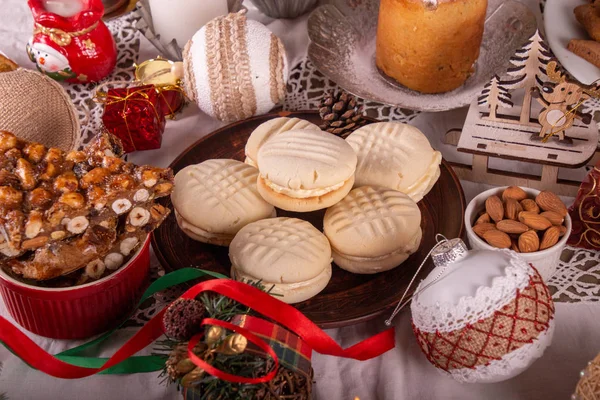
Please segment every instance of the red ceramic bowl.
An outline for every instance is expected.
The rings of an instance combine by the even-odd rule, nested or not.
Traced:
[[[45,337],[57,339],[85,339],[115,327],[125,317],[130,313],[139,300],[147,284],[150,266],[149,237],[130,261],[113,274],[94,282],[70,288],[45,288],[28,285],[13,279],[0,269],[0,293],[10,314],[19,325],[31,332]]]

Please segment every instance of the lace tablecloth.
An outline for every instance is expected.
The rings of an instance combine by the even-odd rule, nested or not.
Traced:
[[[314,355],[316,399],[351,399],[358,395],[362,399],[439,398],[473,399],[564,398],[571,393],[578,378],[578,372],[600,349],[600,305],[596,304],[600,299],[600,253],[570,248],[566,248],[557,273],[549,282],[557,308],[557,329],[554,343],[542,360],[518,378],[502,384],[462,386],[437,374],[420,353],[410,329],[410,313],[404,312],[396,319],[398,348],[377,359],[362,363]],[[176,399],[175,389],[162,387],[155,373],[122,377],[98,376],[72,382],[56,380],[29,369],[0,346],[0,394],[6,392],[10,399],[76,399],[127,398]],[[249,16],[266,24],[284,40],[291,68],[284,109],[315,109],[324,91],[337,88],[335,83],[321,75],[307,58],[306,16],[293,20],[273,20],[259,14],[250,6]],[[466,108],[435,114],[421,113],[369,102],[364,103],[368,116],[384,120],[393,120],[411,123],[423,130],[435,148],[439,149],[449,161],[469,163],[469,156],[457,153],[455,147],[445,142],[444,135],[449,130],[462,127],[467,112]],[[195,141],[222,125],[199,112],[194,105],[189,105],[176,120],[168,122],[161,149],[136,153],[129,156],[130,161],[166,166],[182,151]],[[117,41],[119,52],[118,68],[108,80],[126,82],[133,78],[133,63],[155,57],[158,53],[135,28],[135,14],[130,14],[107,23]],[[25,2],[18,0],[6,0],[9,4],[4,6],[0,18],[0,50],[26,68],[33,68],[23,49],[30,34],[32,21]],[[102,110],[92,99],[96,84],[65,86],[76,105],[81,119],[84,144],[98,130]],[[370,323],[327,332],[345,347],[383,329],[383,318]],[[178,294],[177,289],[157,295],[145,303],[125,327],[141,326]],[[50,340],[30,335],[34,340],[53,354],[78,343]],[[112,343],[101,348],[102,355],[112,354],[117,343],[131,335],[132,329],[122,329]],[[486,185],[462,182],[468,200],[486,189]],[[165,273],[156,258],[152,256],[152,273],[155,278]],[[535,0],[526,0],[529,6],[539,12],[542,5]],[[600,102],[591,102],[585,105],[591,110],[600,109]],[[0,315],[6,316],[6,312],[0,299]]]

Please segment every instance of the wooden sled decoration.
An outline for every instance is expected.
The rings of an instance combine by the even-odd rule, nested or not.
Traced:
[[[477,100],[471,104],[458,144],[458,151],[473,154],[473,165],[469,167],[458,165],[454,166],[459,177],[466,180],[497,185],[521,185],[539,189],[551,190],[562,195],[576,195],[580,182],[558,181],[558,167],[579,168],[587,165],[595,155],[598,144],[598,128],[592,121],[592,115],[580,113],[581,104],[591,96],[598,97],[600,93],[597,87],[586,87],[568,79],[559,69],[542,37],[537,31],[510,61],[513,65],[502,77],[496,76],[488,83]],[[489,157],[529,162],[542,165],[542,177],[492,170],[488,168]]]

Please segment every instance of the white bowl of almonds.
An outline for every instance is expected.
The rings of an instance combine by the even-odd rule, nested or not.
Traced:
[[[560,257],[571,231],[571,220],[565,205],[555,193],[516,186],[492,188],[476,196],[469,204],[465,213],[465,223],[468,239],[473,250],[510,249],[517,252],[529,263],[537,269],[545,281],[552,277],[556,271]]]

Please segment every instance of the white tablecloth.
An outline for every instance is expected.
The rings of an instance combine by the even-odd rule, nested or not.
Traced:
[[[423,399],[566,399],[572,393],[579,378],[579,372],[600,350],[600,303],[556,303],[556,330],[553,343],[544,356],[522,375],[503,383],[483,385],[459,384],[437,372],[427,361],[420,351],[411,330],[409,311],[404,311],[395,320],[397,346],[379,358],[364,362],[345,360],[314,354],[313,365],[315,372],[315,400],[352,399],[357,395],[362,400]],[[9,399],[62,399],[177,399],[178,395],[174,387],[166,387],[161,384],[157,373],[122,376],[96,376],[74,381],[55,379],[29,368],[0,345],[0,394],[6,393]],[[135,153],[129,157],[132,162],[166,166],[182,151],[195,141],[222,125],[201,113],[192,105],[175,121],[168,121],[161,150]],[[0,50],[26,67],[31,67],[24,50],[31,31],[31,17],[24,0],[3,0],[0,15]],[[446,158],[456,161],[468,162],[468,156],[457,154],[454,148],[443,143],[441,137],[448,129],[461,127],[466,115],[466,108],[438,114],[420,114],[412,122],[427,134],[433,146],[441,150]],[[307,44],[306,19],[272,21],[262,16],[257,16],[285,41],[291,66],[305,54]],[[351,327],[326,331],[343,347],[347,347],[384,329],[383,317],[370,322]],[[29,334],[33,339],[50,353],[57,353],[80,343],[45,339]],[[110,344],[105,344],[97,355],[108,356],[134,331],[125,328]],[[139,60],[156,57],[156,52],[143,38]],[[485,185],[462,182],[468,199],[484,189]],[[5,309],[0,299],[0,315],[8,317]],[[532,0],[530,6],[534,7],[538,4]]]

